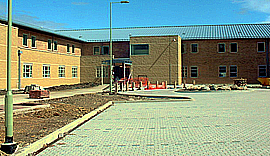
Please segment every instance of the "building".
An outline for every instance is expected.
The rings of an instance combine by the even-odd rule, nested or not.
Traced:
[[[240,78],[247,78],[249,83],[258,83],[257,77],[269,77],[269,50],[270,24],[233,24],[229,25],[209,25],[187,26],[147,27],[113,29],[114,78],[119,79],[126,77],[148,77],[152,82],[157,81],[168,81],[169,84],[176,82],[181,85],[182,82],[191,83],[195,80],[197,84],[214,84],[233,83],[233,79]],[[60,30],[56,31],[18,22],[13,23],[12,48],[12,88],[22,88],[33,83],[46,87],[67,84],[73,84],[87,82],[109,82],[109,29]],[[1,34],[0,39],[1,50],[0,59],[0,66],[2,67],[0,71],[0,89],[6,89],[6,46],[7,26],[5,20],[0,20],[0,30]]]

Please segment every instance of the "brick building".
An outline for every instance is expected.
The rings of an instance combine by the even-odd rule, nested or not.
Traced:
[[[146,76],[152,81],[168,81],[169,84],[176,81],[179,85],[184,81],[191,84],[195,79],[197,84],[210,84],[233,83],[233,79],[238,78],[247,78],[249,83],[259,83],[256,78],[269,76],[269,44],[270,24],[236,24],[232,25],[210,25],[188,26],[150,27],[113,29],[114,78]],[[109,29],[58,30],[58,31],[51,30],[40,27],[15,22],[13,25],[12,44],[12,88],[16,88],[31,84],[38,84],[42,86],[52,86],[66,84],[73,84],[85,82],[99,82],[102,80],[107,84],[109,81],[109,68],[108,64],[109,56]],[[5,20],[0,20],[0,48],[2,52],[0,54],[0,89],[6,88],[6,42],[7,26]],[[19,50],[22,54],[18,55]]]

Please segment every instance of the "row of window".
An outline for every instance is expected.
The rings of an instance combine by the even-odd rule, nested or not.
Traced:
[[[23,77],[26,78],[32,78],[33,68],[33,64],[29,63],[25,64],[23,64]],[[43,78],[50,78],[51,74],[51,68],[49,64],[43,64]],[[63,65],[59,65],[58,70],[58,77],[60,78],[64,78],[65,76],[65,66]],[[78,67],[77,66],[73,66],[72,69],[72,78],[77,78],[78,74],[77,76]]]
[[[265,52],[265,42],[257,42],[257,52]],[[226,51],[226,44],[224,43],[218,43],[217,50],[220,53],[225,53]],[[233,53],[237,53],[238,51],[238,44],[236,43],[230,43],[230,52]],[[197,53],[198,51],[198,43],[192,43],[191,46],[191,53]],[[182,44],[182,53],[186,53],[186,49],[185,44]]]
[[[109,46],[105,46],[99,47],[100,46],[97,46],[93,47],[93,55],[109,55]]]
[[[71,52],[73,55],[75,52],[75,45],[70,46],[70,44],[67,44],[67,53],[70,53]],[[23,46],[28,47],[28,36],[27,34],[23,34]],[[36,36],[31,36],[31,47],[33,48],[37,48],[36,45]],[[47,49],[50,50],[52,50],[52,40],[50,39],[48,39],[47,45]],[[57,43],[57,42],[55,39],[53,42],[53,50],[56,51],[58,50]],[[70,47],[71,47],[71,51],[70,51]]]
[[[229,77],[234,78],[235,78],[239,75],[236,74],[238,74],[238,70],[236,65],[230,65],[229,68]],[[265,65],[259,65],[258,68],[258,76],[261,77],[266,77],[267,75],[267,66]],[[197,78],[198,76],[198,67],[196,66],[191,66],[190,69],[190,78]],[[227,66],[219,66],[219,70],[218,77],[226,77],[227,71]],[[183,66],[182,71],[182,76],[183,78],[187,78],[188,76],[188,68],[187,66]]]

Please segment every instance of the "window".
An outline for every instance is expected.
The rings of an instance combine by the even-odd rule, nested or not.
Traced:
[[[65,77],[65,66],[61,65],[60,67],[59,65],[59,71],[58,69],[59,75],[59,77]]]
[[[70,46],[71,45],[67,44],[67,53],[70,53]]]
[[[190,68],[192,69],[190,70],[191,72],[191,76],[189,77],[193,78],[197,78],[198,76],[198,67],[194,66]]]
[[[265,52],[265,42],[258,42],[257,45],[258,52]]]
[[[52,42],[49,38],[48,43],[48,50],[51,50],[52,48]]]
[[[32,78],[32,66],[34,65],[30,64],[24,64],[23,67],[23,77],[26,78]]]
[[[105,55],[109,55],[109,46],[103,46],[102,49],[102,54]]]
[[[197,53],[198,51],[198,44],[191,44],[191,52],[193,53]]]
[[[32,45],[31,47],[34,48],[36,47],[36,37],[34,36],[31,37]]]
[[[77,78],[77,71],[78,67],[77,66],[73,66],[72,69],[72,78]]]
[[[100,47],[94,47],[93,49],[94,53],[92,54],[96,55],[99,55],[100,53]]]
[[[224,53],[225,51],[225,43],[219,43],[218,46],[218,52],[220,53]]]
[[[43,67],[43,78],[50,78],[50,65],[48,65],[44,64]]]
[[[259,77],[266,77],[267,75],[267,70],[266,65],[259,65]]]
[[[237,43],[233,43],[229,44],[231,45],[231,51],[232,53],[236,53],[238,51],[238,47]]]
[[[231,65],[230,68],[230,77],[237,77],[237,66],[235,65]]]
[[[23,34],[23,46],[28,46],[27,43],[28,35],[27,34]]]
[[[182,54],[186,53],[186,49],[185,44],[182,44],[181,47],[181,52]]]
[[[107,78],[109,73],[108,72],[108,66],[103,66],[103,77],[106,77]],[[96,77],[99,78],[101,77],[101,66],[97,66],[96,71]]]
[[[131,55],[149,55],[149,45],[147,44],[141,44],[139,45],[132,45],[131,50]]]
[[[219,77],[226,77],[226,66],[219,66]]]
[[[75,45],[72,45],[72,54],[75,54]]]
[[[187,66],[183,66],[182,69],[182,76],[183,78],[187,78],[188,74],[187,76],[188,71],[186,70],[188,70]]]
[[[57,51],[57,41],[54,41],[54,50]]]

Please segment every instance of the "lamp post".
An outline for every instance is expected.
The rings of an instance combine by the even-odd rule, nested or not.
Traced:
[[[113,66],[112,68],[113,64],[113,53],[112,49],[113,51],[112,44],[112,4],[115,3],[129,3],[129,1],[121,1],[119,2],[110,2],[110,92],[112,95],[112,87],[113,81],[112,77],[113,73]]]
[[[8,154],[10,154],[14,153],[17,148],[17,143],[13,142],[13,97],[11,89],[11,62],[12,42],[12,0],[8,0],[8,32],[7,51],[7,92],[5,98],[5,141],[1,146],[1,150]]]

